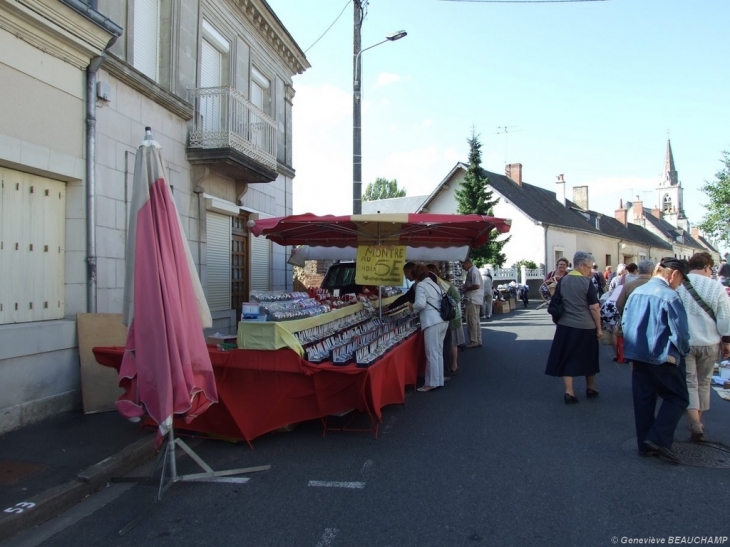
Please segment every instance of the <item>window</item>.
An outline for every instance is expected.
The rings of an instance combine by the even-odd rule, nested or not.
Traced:
[[[203,36],[201,48],[200,88],[216,88],[224,85],[226,71],[225,70],[226,65],[225,61],[230,49],[229,42],[208,23],[203,20]],[[204,131],[217,131],[224,125],[222,117],[225,113],[225,97],[222,92],[201,96],[200,110]]]
[[[207,212],[206,218],[207,230],[207,292],[206,297],[211,311],[230,310],[231,298],[231,233],[229,217],[218,213]]]
[[[251,79],[251,102],[260,110],[265,114],[270,115],[271,104],[271,85],[269,80],[258,70],[252,66]],[[250,122],[251,136],[251,140],[258,148],[269,149],[266,145],[267,139],[267,124],[252,110]]]
[[[612,265],[611,256],[610,254],[606,254],[605,257],[605,266],[610,266]]]
[[[663,200],[663,205],[662,203],[663,211],[668,213],[672,211],[672,201],[669,195],[670,194],[665,194]]]
[[[133,41],[133,66],[138,70],[155,81],[159,81],[159,67],[158,60],[160,56],[160,0],[135,0],[133,15],[134,32]]]

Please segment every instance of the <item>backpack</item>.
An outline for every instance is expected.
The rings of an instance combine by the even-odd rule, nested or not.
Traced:
[[[429,302],[426,303],[438,311],[442,320],[447,321],[452,321],[456,316],[456,303],[452,297],[448,295],[445,291],[436,285],[441,292],[441,297],[440,308],[438,308]]]

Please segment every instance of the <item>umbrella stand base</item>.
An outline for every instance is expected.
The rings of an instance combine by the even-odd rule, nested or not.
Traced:
[[[174,436],[172,427],[168,434],[162,464],[162,470],[157,500],[160,500],[167,489],[176,482],[210,482],[233,483],[243,483],[248,482],[249,478],[231,476],[268,470],[272,467],[268,465],[219,471],[215,471],[181,439]],[[184,475],[178,475],[177,470],[175,450],[177,445],[202,468],[204,472]]]

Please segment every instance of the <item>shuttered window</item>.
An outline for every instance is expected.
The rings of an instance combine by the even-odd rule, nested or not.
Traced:
[[[231,242],[230,217],[215,213],[208,212],[206,216],[207,228],[207,300],[211,311],[231,310]]]
[[[270,290],[271,254],[271,243],[267,238],[251,236],[250,249],[251,256],[250,277],[250,290]]]
[[[19,323],[63,318],[65,305],[65,183],[9,169],[0,169],[1,186],[0,191],[0,324]]]
[[[201,64],[201,88],[221,87],[222,83],[223,55],[209,40],[202,39]],[[200,113],[205,131],[217,131],[221,128],[222,102],[222,97],[219,93],[214,95],[205,95],[201,97]]]
[[[133,63],[135,68],[153,80],[158,81],[159,74],[158,69],[160,30],[160,0],[134,0],[134,42]]]

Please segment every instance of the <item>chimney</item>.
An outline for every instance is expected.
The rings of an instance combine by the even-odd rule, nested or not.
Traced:
[[[623,200],[620,200],[620,204],[619,208],[615,210],[615,218],[625,226],[627,226],[627,209],[624,208],[623,204]]]
[[[651,215],[657,219],[661,219],[661,210],[655,207],[651,209]]]
[[[634,219],[640,219],[644,217],[643,210],[643,203],[639,198],[639,196],[636,196],[636,200],[633,204],[633,211]]]
[[[573,201],[577,206],[586,211],[589,210],[588,193],[588,186],[579,186],[573,188]]]
[[[691,228],[691,232],[692,238],[698,241],[700,237],[698,226],[697,228],[696,226]]]
[[[522,163],[515,163],[506,165],[505,172],[507,177],[509,178],[519,186],[522,186]]]
[[[561,174],[557,176],[556,185],[557,183],[556,198],[560,202],[564,207],[566,203],[565,190],[565,183],[564,176],[565,175]]]

